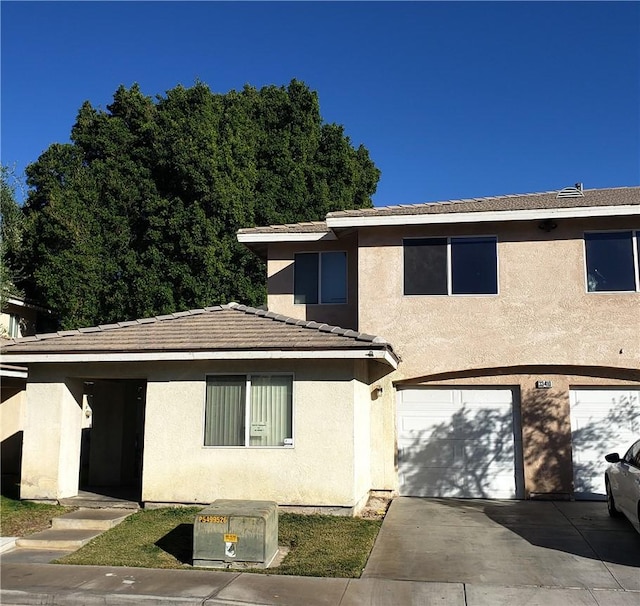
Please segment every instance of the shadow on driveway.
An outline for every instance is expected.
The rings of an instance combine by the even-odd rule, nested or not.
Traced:
[[[523,585],[575,588],[640,590],[640,536],[628,522],[609,518],[605,504],[600,502],[556,502],[438,499],[399,497],[392,502],[362,577],[421,581],[475,583],[510,586]]]

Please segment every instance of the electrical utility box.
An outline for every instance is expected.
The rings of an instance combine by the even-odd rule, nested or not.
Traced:
[[[278,552],[278,518],[277,503],[269,501],[230,500],[221,499],[200,511],[195,517],[193,545],[193,566],[198,567],[241,567],[252,567],[267,568],[271,563]]]

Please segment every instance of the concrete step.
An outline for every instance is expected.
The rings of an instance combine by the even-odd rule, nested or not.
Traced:
[[[39,549],[68,550],[73,550],[78,549],[89,542],[89,541],[102,533],[102,530],[88,529],[55,529],[51,528],[16,540],[16,545],[18,548]]]
[[[63,515],[52,520],[52,529],[100,530],[104,531],[112,528],[116,526],[133,513],[133,511],[119,508],[100,509],[86,508],[81,508],[77,510]]]
[[[54,549],[42,549],[16,548],[1,554],[1,565],[4,567],[9,564],[47,564],[55,560],[75,552],[75,549],[66,550]],[[0,596],[0,604],[2,600]]]
[[[115,508],[127,510],[139,510],[140,506],[138,502],[113,498],[101,498],[85,497],[81,495],[72,497],[59,499],[58,501],[60,505],[87,508],[94,508],[98,509],[102,508],[115,509]]]
[[[10,550],[14,548],[16,543],[16,537],[0,537],[0,554]]]

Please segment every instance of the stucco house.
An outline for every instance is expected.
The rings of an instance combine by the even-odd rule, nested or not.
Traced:
[[[268,308],[277,313],[346,327],[385,337],[402,360],[397,369],[382,378],[381,425],[375,428],[371,489],[394,491],[402,495],[510,498],[596,498],[604,495],[603,455],[613,450],[623,451],[640,432],[640,186],[586,190],[579,184],[558,191],[334,212],[321,222],[242,229],[237,238],[266,260],[268,267]]]
[[[372,426],[378,425],[375,382],[398,366],[398,360],[390,344],[374,336],[234,304],[151,318],[18,339],[2,348],[5,360],[28,365],[20,494],[22,499],[59,500],[76,496],[83,490],[142,502],[148,506],[170,503],[209,503],[218,498],[266,499],[293,506],[320,506],[351,514],[366,503],[371,485]]]
[[[0,362],[0,456],[3,494],[15,494],[20,478],[23,426],[23,414],[27,373],[26,367]],[[7,339],[22,337],[35,334],[38,320],[50,316],[49,311],[20,296],[14,294],[6,295],[2,299],[2,307],[0,311],[0,339],[3,343]]]
[[[241,229],[237,238],[268,263],[268,312],[235,304],[110,325],[20,339],[2,349],[5,361],[28,366],[21,487],[21,498],[58,499],[75,495],[82,487],[116,493],[123,488],[144,504],[209,502],[217,498],[273,499],[282,505],[323,507],[333,511],[356,512],[371,494],[505,498],[590,498],[602,496],[602,454],[623,448],[640,430],[640,187],[584,190],[578,186],[558,191],[328,213],[325,221]]]

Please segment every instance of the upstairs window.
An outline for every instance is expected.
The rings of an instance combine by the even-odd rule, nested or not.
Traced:
[[[291,375],[220,375],[207,377],[205,416],[205,427],[204,446],[254,446],[273,447],[293,445],[292,424],[292,403],[293,379]]]
[[[405,239],[403,243],[404,251],[404,295],[467,295],[498,294],[497,265],[497,237],[474,237],[428,238]]]
[[[638,259],[640,255],[640,248],[638,242],[638,232],[626,231],[611,231],[607,232],[599,232],[585,233],[584,237],[585,245],[587,292],[631,292],[640,290],[640,276],[638,268]]]
[[[346,252],[332,252],[317,253],[300,253],[294,255],[294,304],[345,304],[347,300],[347,257]]]

